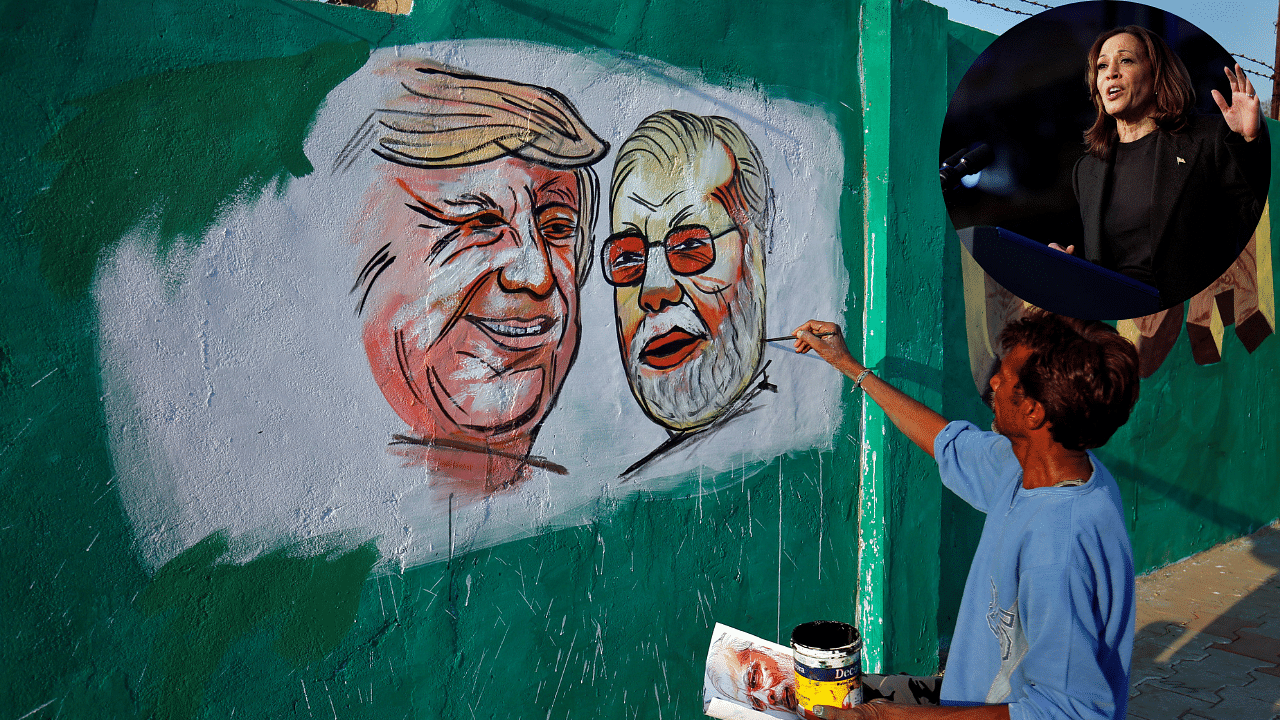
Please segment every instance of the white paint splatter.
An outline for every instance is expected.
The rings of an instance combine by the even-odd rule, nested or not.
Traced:
[[[22,720],[33,715],[46,707],[54,702],[56,698],[48,701],[18,718],[18,720]]]
[[[31,385],[30,387],[33,388],[42,382],[50,376],[60,368],[56,368],[50,371],[45,375]]]

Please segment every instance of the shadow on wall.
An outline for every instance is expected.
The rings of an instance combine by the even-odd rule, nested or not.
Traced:
[[[1271,518],[1250,515],[1228,507],[1206,496],[1197,493],[1175,483],[1165,480],[1133,463],[1108,457],[1105,463],[1115,477],[1120,477],[1132,481],[1136,488],[1139,499],[1138,506],[1130,509],[1130,525],[1136,524],[1141,508],[1148,506],[1153,502],[1147,491],[1151,491],[1211,523],[1230,528],[1247,528],[1244,532],[1250,532],[1265,525]]]

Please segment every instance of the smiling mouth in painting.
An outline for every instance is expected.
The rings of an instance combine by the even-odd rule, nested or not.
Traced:
[[[520,318],[486,318],[469,314],[465,319],[479,328],[497,344],[504,348],[514,350],[525,350],[539,347],[557,339],[555,331],[559,324],[558,320],[544,315],[528,319]]]
[[[675,328],[647,342],[638,356],[643,363],[656,369],[665,370],[678,366],[694,354],[705,337],[700,334],[692,334],[680,328]]]

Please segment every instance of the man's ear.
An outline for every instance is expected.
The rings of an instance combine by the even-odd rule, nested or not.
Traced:
[[[1029,397],[1024,396],[1023,402],[1019,410],[1029,430],[1036,430],[1049,425],[1046,416],[1043,404]]]

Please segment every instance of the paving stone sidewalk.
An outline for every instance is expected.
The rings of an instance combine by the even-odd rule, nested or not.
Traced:
[[[1137,579],[1137,618],[1128,717],[1135,720],[1280,720],[1280,523],[1274,523],[1252,535],[1232,541]]]

